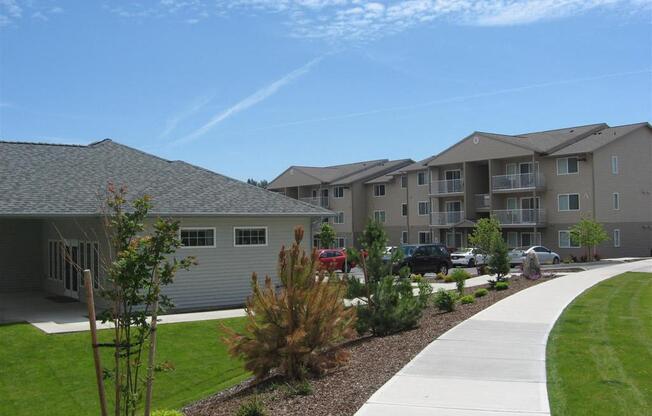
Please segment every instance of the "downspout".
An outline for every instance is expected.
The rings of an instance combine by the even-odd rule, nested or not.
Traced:
[[[409,244],[412,240],[411,241],[410,230],[410,213],[409,192],[409,175],[406,171],[405,175],[406,179],[406,199],[407,213],[406,217],[407,233],[407,240],[406,244]],[[401,180],[402,182],[402,177]]]
[[[539,210],[537,202],[537,196],[536,190],[538,183],[539,173],[536,167],[535,160],[535,151],[532,154],[532,169],[534,177],[534,185],[532,195],[533,199],[534,219],[533,236],[536,242],[537,227],[536,225],[539,220]],[[542,244],[542,241],[539,241],[537,245]]]

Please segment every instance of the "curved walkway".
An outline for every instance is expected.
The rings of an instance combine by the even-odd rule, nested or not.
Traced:
[[[427,415],[462,416],[529,416],[550,414],[546,384],[546,344],[549,334],[557,319],[568,304],[585,290],[601,281],[628,271],[652,271],[652,259],[637,262],[621,264],[567,275],[516,293],[484,310],[445,333],[422,351],[373,395],[355,415],[360,416],[423,416]]]

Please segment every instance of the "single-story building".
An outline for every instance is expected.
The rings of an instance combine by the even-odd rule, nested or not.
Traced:
[[[0,141],[0,294],[29,291],[44,291],[55,296],[84,300],[81,276],[69,259],[91,270],[97,287],[101,286],[105,276],[104,269],[111,256],[105,232],[103,210],[108,183],[127,186],[129,198],[151,195],[153,206],[150,216],[176,218],[181,224],[180,236],[184,246],[177,251],[177,256],[195,255],[199,264],[188,271],[179,271],[174,283],[164,289],[179,309],[219,308],[243,304],[250,291],[251,272],[275,277],[278,252],[282,246],[292,244],[294,227],[303,226],[306,234],[304,240],[307,250],[311,244],[311,222],[332,214],[329,210],[256,187],[181,161],[169,161],[106,139],[89,145],[66,145]]]

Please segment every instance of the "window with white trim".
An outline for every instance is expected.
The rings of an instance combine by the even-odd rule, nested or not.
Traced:
[[[374,196],[377,197],[381,197],[385,196],[386,192],[385,185],[383,184],[379,184],[374,186]]]
[[[336,237],[335,240],[336,246],[339,248],[345,248],[346,246],[346,238],[344,237]]]
[[[408,204],[406,203],[402,203],[401,206],[401,214],[404,218],[405,217],[408,215]]]
[[[243,246],[267,246],[267,227],[250,226],[252,227],[234,227],[234,246],[238,247]]]
[[[421,171],[417,173],[417,185],[426,185],[427,183],[427,172],[425,171]]]
[[[614,229],[613,232],[613,246],[616,247],[616,248],[621,246],[621,234],[620,229]]]
[[[611,157],[611,168],[612,174],[617,175],[619,172],[619,165],[618,156],[615,156],[615,155]]]
[[[342,186],[338,187],[335,187],[333,192],[334,196],[334,198],[343,198],[344,196],[344,187],[340,187]]]
[[[400,184],[401,188],[407,188],[408,186],[408,176],[406,175],[402,175],[400,179]]]
[[[374,217],[375,221],[382,223],[385,223],[386,217],[385,211],[381,210],[377,210],[375,211],[374,212]]]
[[[619,194],[618,192],[614,192],[613,195],[612,199],[613,201],[613,209],[616,210],[620,210],[620,201]]]
[[[427,201],[421,201],[419,202],[418,203],[418,215],[422,216],[427,215],[429,215],[430,211],[430,203]]]
[[[558,211],[574,211],[580,209],[579,194],[558,194]]]
[[[402,231],[401,236],[401,243],[404,244],[408,244],[408,231]]]
[[[215,247],[215,228],[198,228],[189,227],[180,229],[180,238],[183,247]]]
[[[560,248],[579,248],[580,246],[579,244],[573,236],[573,234],[568,230],[559,230],[558,235],[558,244]]]
[[[419,231],[419,244],[430,244],[432,241],[432,236],[431,232],[427,231]]]
[[[532,246],[535,245],[540,245],[541,243],[541,233],[537,232],[538,233],[530,232],[522,232],[521,235],[521,246],[526,247]]]
[[[333,223],[336,224],[344,224],[344,212],[337,212],[335,217],[334,218]]]
[[[569,157],[557,159],[557,175],[561,175],[578,174],[579,172],[579,162],[577,157]]]

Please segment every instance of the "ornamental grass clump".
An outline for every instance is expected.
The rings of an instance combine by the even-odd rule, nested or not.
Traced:
[[[343,298],[347,290],[346,283],[338,280],[326,282],[324,273],[316,273],[319,262],[316,250],[309,257],[300,246],[304,232],[300,226],[295,231],[295,240],[290,249],[281,248],[278,261],[278,275],[283,286],[277,292],[270,277],[266,276],[264,286],[259,285],[256,273],[252,277],[252,294],[248,299],[246,308],[248,321],[244,331],[236,332],[224,326],[228,335],[225,339],[231,356],[244,358],[246,369],[254,374],[258,380],[264,377],[274,368],[288,380],[303,380],[307,372],[319,374],[346,361],[348,356],[338,345],[344,340],[355,337],[355,309],[345,309]]]

